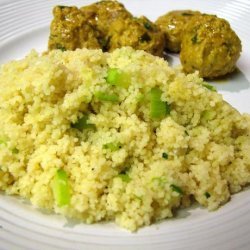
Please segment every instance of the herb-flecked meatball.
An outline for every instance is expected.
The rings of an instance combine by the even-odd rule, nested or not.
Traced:
[[[191,73],[198,70],[201,77],[209,78],[213,78],[225,75],[231,72],[235,69],[235,64],[239,57],[242,48],[240,39],[231,28],[229,23],[225,20],[212,15],[203,14],[194,18],[188,23],[185,34],[183,36],[181,47],[180,58],[183,68],[186,73]]]
[[[51,23],[50,30],[50,34],[48,46],[50,50],[53,49],[70,50],[74,50],[77,48],[84,48],[94,49],[101,48],[98,39],[99,34],[97,30],[93,29],[93,27],[88,23],[88,19],[83,14],[77,7],[57,6],[53,10],[54,19]]]
[[[194,17],[194,16],[202,14],[198,11],[184,10],[180,10],[176,11],[171,11],[164,15],[159,17],[155,23],[156,23],[165,34],[166,38],[166,44],[165,46],[168,51],[175,52],[179,52],[180,50],[183,33],[185,32],[185,28],[187,23]]]
[[[136,49],[143,50],[154,55],[162,56],[165,44],[164,33],[153,23],[144,16],[139,18],[135,18],[117,19],[110,27],[108,35],[109,39],[110,39],[109,44],[109,50],[111,51],[117,48],[124,46],[130,46]]]

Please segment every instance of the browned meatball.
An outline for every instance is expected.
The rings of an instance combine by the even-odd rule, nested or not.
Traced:
[[[198,70],[201,77],[209,78],[213,78],[225,75],[231,72],[235,69],[235,64],[239,57],[242,48],[240,39],[231,28],[229,23],[225,20],[212,15],[207,15],[203,14],[194,18],[188,23],[187,28],[182,40],[180,58],[183,68],[186,73],[191,73]]]
[[[162,56],[165,44],[165,40],[163,32],[153,23],[145,17],[138,18],[134,18],[118,19],[111,24],[108,34],[109,39],[110,37],[109,46],[109,50],[111,51],[117,48],[124,46],[130,46],[136,49],[143,50],[154,55]]]
[[[166,49],[172,52],[179,52],[180,50],[181,42],[183,34],[185,30],[186,25],[192,17],[202,14],[198,11],[184,10],[179,10],[177,11],[171,11],[164,15],[159,17],[155,23],[156,23],[165,34],[166,38]]]
[[[56,6],[53,10],[54,19],[53,20],[50,27],[50,34],[48,46],[50,50],[53,49],[70,50],[74,50],[77,48],[82,48],[84,47],[92,49],[101,48],[101,47],[97,38],[99,36],[98,31],[92,28],[87,19],[80,10],[76,7]]]
[[[51,24],[51,33],[49,41],[49,49],[59,49],[57,48],[72,50],[83,47],[90,48],[101,48],[105,51],[110,51],[123,46],[130,46],[136,49],[144,50],[155,55],[162,56],[165,42],[164,34],[158,27],[145,17],[135,18],[126,10],[122,4],[116,1],[101,1],[81,8],[80,10],[75,7],[63,7],[58,6],[53,9],[54,19]]]

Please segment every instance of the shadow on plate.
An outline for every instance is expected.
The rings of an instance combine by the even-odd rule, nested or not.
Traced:
[[[168,53],[164,52],[163,51],[163,56],[164,60],[168,62],[169,66],[173,66],[173,60],[174,62],[173,56]]]
[[[237,68],[234,72],[223,77],[217,79],[211,80],[205,80],[215,86],[218,91],[226,91],[236,93],[234,92],[239,92],[243,90],[248,89],[250,88],[250,83],[241,70]]]

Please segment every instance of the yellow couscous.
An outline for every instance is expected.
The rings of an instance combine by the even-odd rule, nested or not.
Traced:
[[[240,191],[242,187],[250,182],[250,119],[248,114],[242,115],[223,100],[222,96],[195,74],[184,75],[179,68],[174,69],[169,67],[166,61],[142,51],[137,51],[127,48],[118,49],[111,53],[104,53],[100,50],[52,51],[45,55],[40,55],[33,50],[24,60],[13,61],[2,66],[0,73],[0,189],[7,194],[19,195],[28,199],[36,206],[88,223],[103,221],[114,221],[119,225],[132,231],[140,227],[171,216],[176,208],[189,206],[194,200],[211,211],[229,200],[231,194]]]

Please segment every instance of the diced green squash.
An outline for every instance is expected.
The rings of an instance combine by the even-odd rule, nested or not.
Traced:
[[[107,72],[106,82],[111,85],[127,88],[130,85],[131,79],[129,75],[119,69],[115,68],[109,68]]]
[[[172,184],[170,186],[174,192],[176,192],[182,195],[183,193],[183,191],[179,186]]]
[[[153,119],[159,119],[163,118],[168,114],[170,113],[170,106],[165,102],[161,101],[161,99],[162,91],[158,88],[152,88],[150,92],[150,117]]]
[[[60,207],[67,205],[69,205],[70,201],[70,190],[68,181],[68,177],[66,173],[63,169],[58,169],[55,175],[52,183],[52,187],[54,198],[56,202],[56,204]]]

